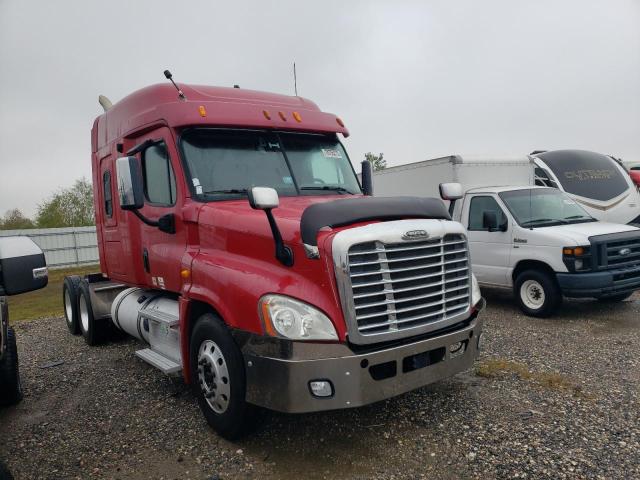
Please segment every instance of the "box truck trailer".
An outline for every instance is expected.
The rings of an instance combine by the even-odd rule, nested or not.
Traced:
[[[102,97],[105,112],[96,119],[91,133],[93,181],[101,271],[93,275],[65,278],[63,299],[68,327],[92,345],[102,342],[110,325],[148,344],[135,354],[167,374],[180,373],[193,390],[207,422],[226,438],[237,438],[251,425],[256,406],[284,412],[302,412],[357,407],[406,392],[470,368],[479,351],[482,328],[480,312],[484,304],[468,263],[468,247],[464,227],[453,221],[440,199],[370,197],[370,178],[361,188],[339,136],[350,134],[342,120],[305,99],[236,88],[182,85],[176,90],[169,84],[142,88],[113,105]]]

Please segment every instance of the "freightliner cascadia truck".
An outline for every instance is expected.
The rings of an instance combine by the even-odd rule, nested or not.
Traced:
[[[69,331],[82,334],[90,346],[105,341],[109,328],[117,328],[148,344],[135,355],[168,374],[181,374],[194,391],[207,422],[224,437],[236,438],[248,430],[259,407],[295,413],[355,407],[392,397],[469,369],[477,356],[481,339],[483,299],[471,271],[465,229],[451,218],[440,198],[379,198],[371,196],[371,170],[366,162],[362,187],[338,136],[350,134],[341,119],[303,98],[239,89],[166,83],[140,89],[115,104],[101,96],[105,112],[96,119],[91,134],[93,183],[101,272],[83,277],[66,277],[62,291]]]

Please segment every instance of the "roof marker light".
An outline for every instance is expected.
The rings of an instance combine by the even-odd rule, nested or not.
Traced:
[[[271,120],[271,116],[269,112],[270,111],[264,110],[262,112],[264,117],[268,120]]]
[[[281,111],[278,112],[280,118],[284,121],[286,122],[287,120],[285,114]]]
[[[336,117],[336,121],[338,124],[340,126],[344,128],[345,128],[345,125],[343,121],[338,117]]]
[[[292,115],[293,115],[294,119],[299,123],[302,121],[301,115],[297,112],[294,111]]]
[[[201,117],[206,117],[207,113],[206,112],[205,106],[201,105],[198,108],[199,113]]]

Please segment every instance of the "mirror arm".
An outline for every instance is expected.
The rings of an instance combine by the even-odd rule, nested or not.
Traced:
[[[293,252],[290,247],[285,246],[281,234],[272,213],[271,209],[264,209],[265,213],[267,217],[275,243],[275,256],[285,266],[291,267],[294,263]]]
[[[144,223],[149,226],[155,227],[159,227],[159,223],[160,222],[149,219],[142,214],[136,209],[133,209],[132,212]]]
[[[453,214],[456,201],[456,199],[452,199],[451,201],[450,199],[449,210],[448,208],[450,216],[453,218]]]
[[[175,232],[175,223],[173,214],[168,214],[161,217],[156,221],[150,219],[146,217],[142,214],[136,208],[131,211],[144,223],[149,226],[156,227],[162,231],[167,233],[174,234]]]

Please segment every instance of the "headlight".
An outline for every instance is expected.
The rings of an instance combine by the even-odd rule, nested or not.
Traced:
[[[332,323],[328,317],[319,310],[307,304],[289,297],[269,294],[262,297],[259,301],[259,311],[267,334],[294,340],[338,340],[338,336]]]
[[[481,293],[479,285],[476,278],[474,274],[472,272],[472,306],[475,306],[481,299]]]
[[[591,250],[589,245],[585,246],[563,247],[562,251],[563,257],[563,261],[568,271],[573,272],[591,270]]]

